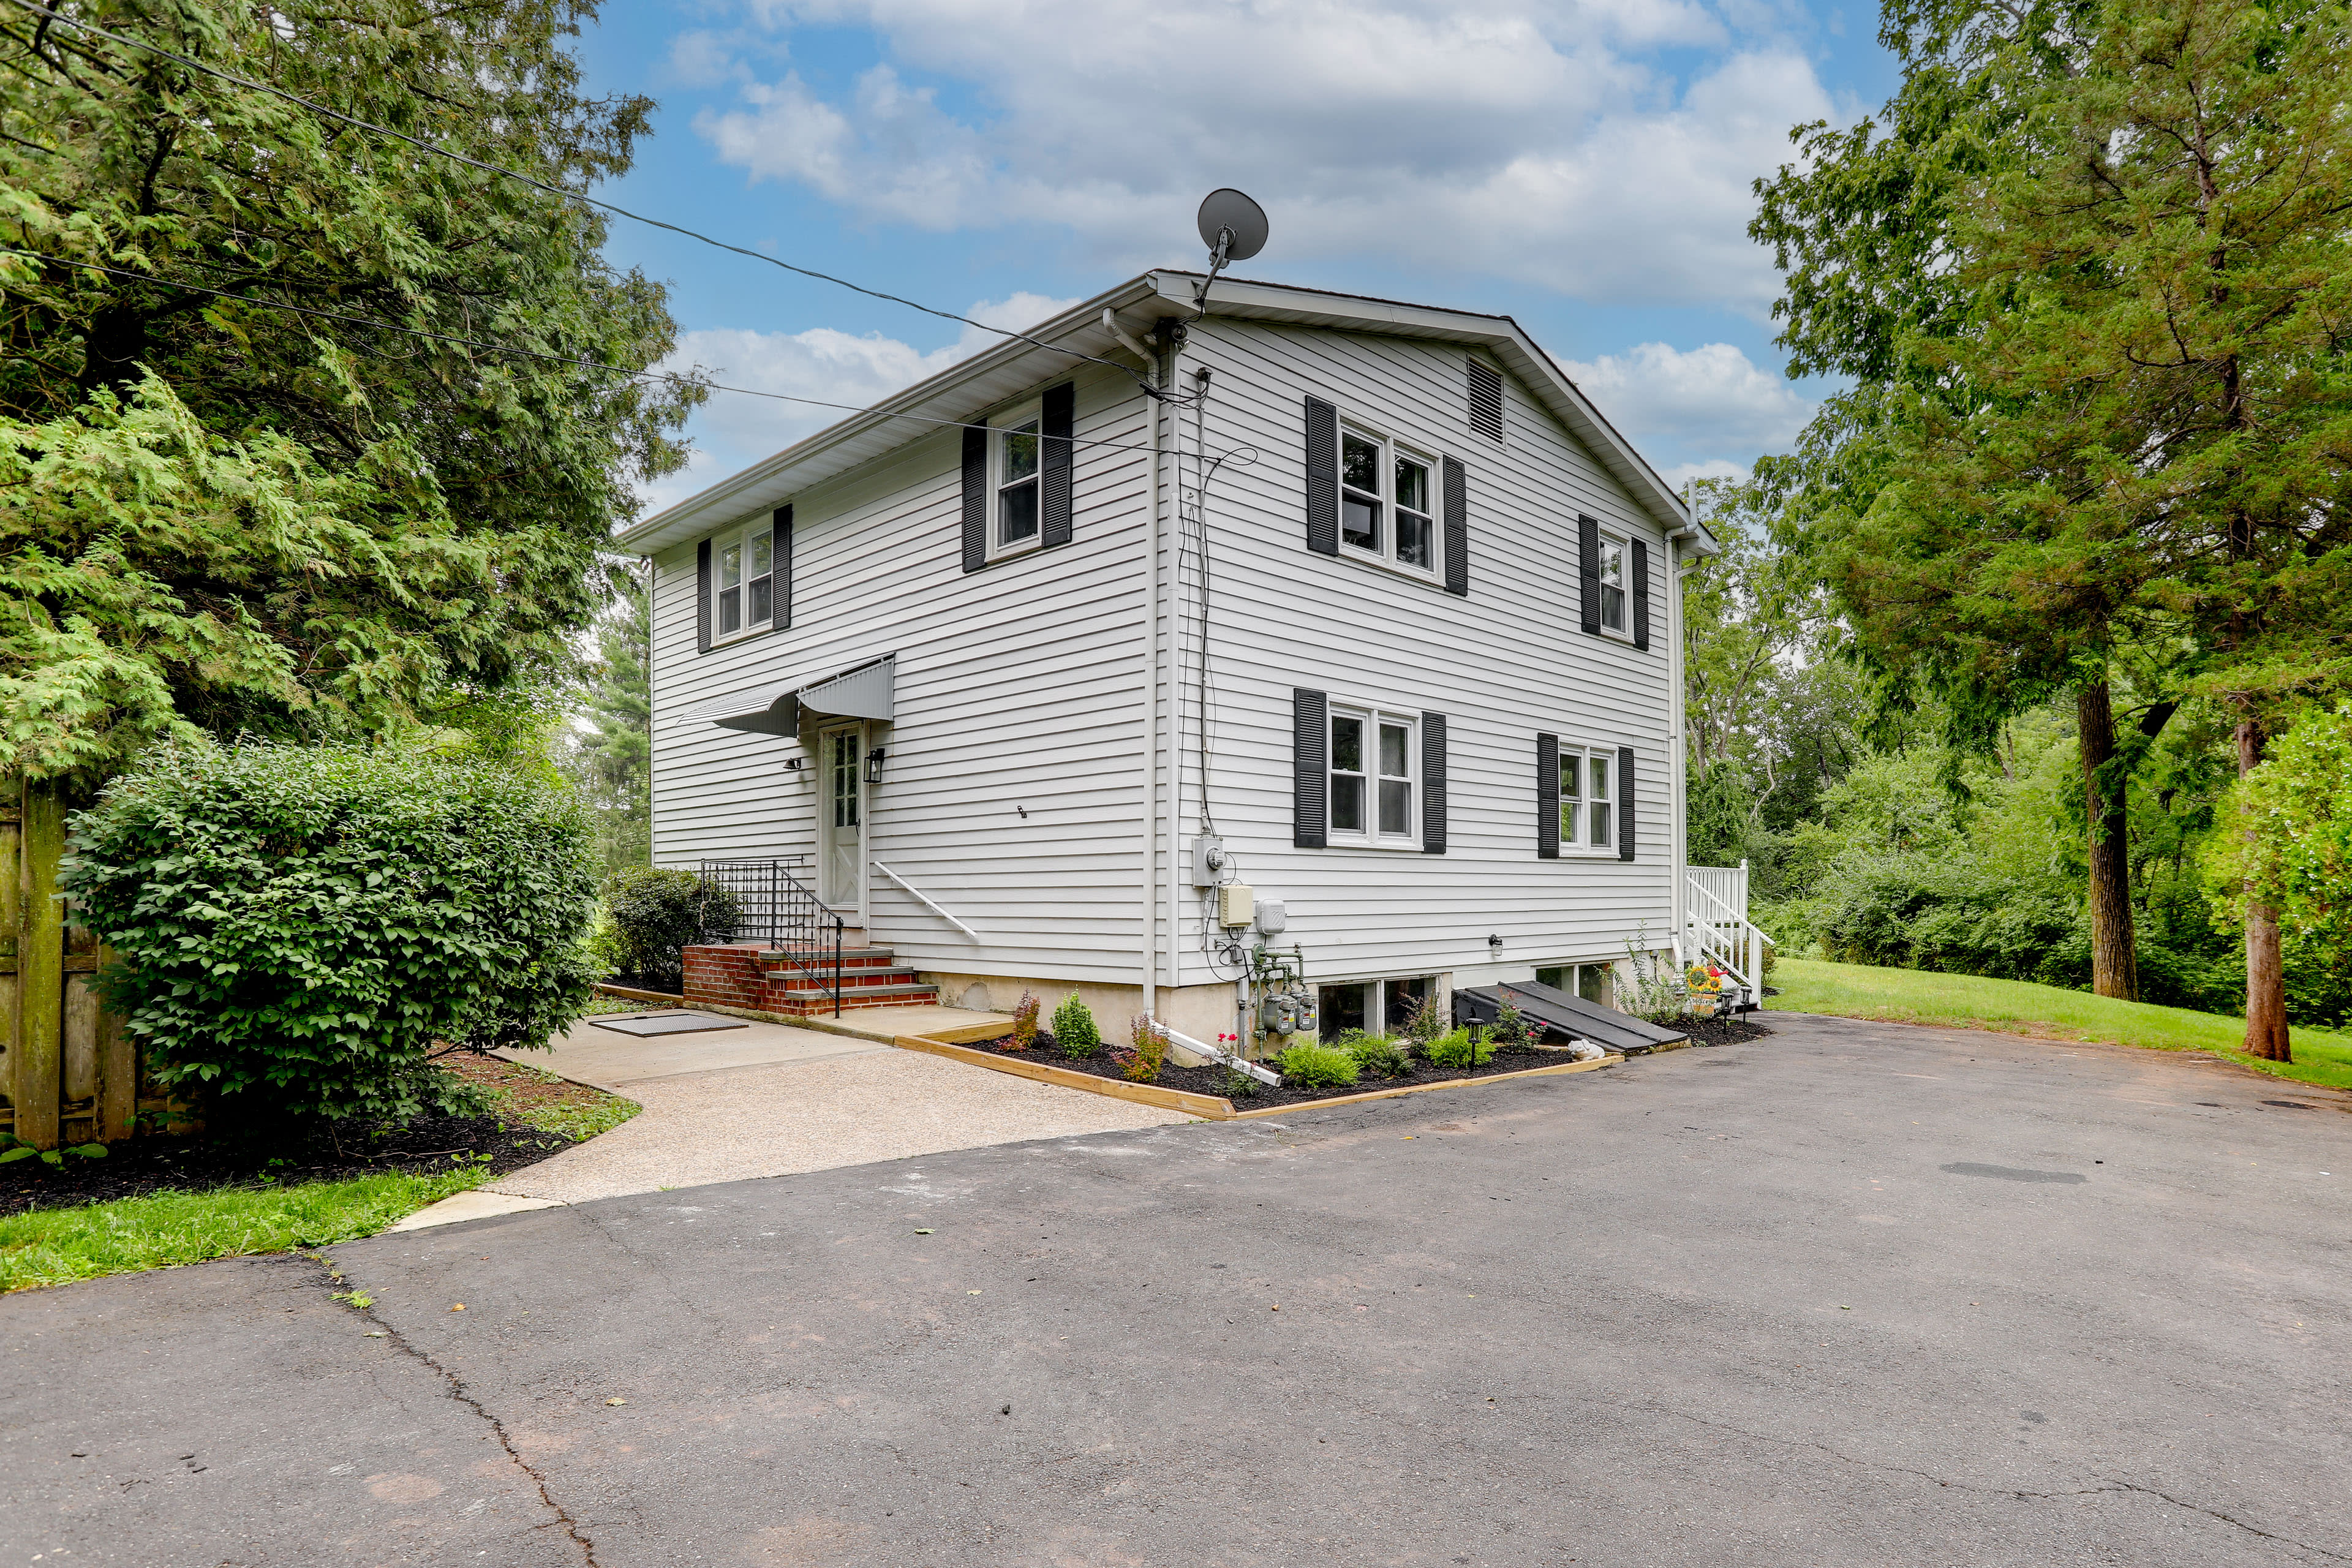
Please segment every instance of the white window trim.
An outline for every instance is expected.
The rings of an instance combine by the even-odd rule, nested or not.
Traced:
[[[988,421],[987,549],[985,558],[991,562],[1024,554],[1041,547],[1044,535],[1044,451],[1042,398],[1035,398],[1001,412]],[[1039,458],[1037,473],[1030,481],[1038,499],[1037,527],[1028,538],[1008,543],[1003,540],[1002,492],[1005,476],[1005,431],[1034,420],[1039,426]]]
[[[1443,583],[1445,548],[1444,520],[1444,458],[1430,449],[1381,434],[1374,424],[1349,417],[1344,411],[1340,414],[1339,485],[1340,499],[1339,552],[1342,557],[1381,567],[1423,583]],[[1375,552],[1347,542],[1345,523],[1346,495],[1352,487],[1346,484],[1345,444],[1350,435],[1379,444],[1381,450],[1377,474],[1383,524],[1381,551]],[[1431,565],[1424,569],[1396,558],[1397,539],[1394,466],[1400,453],[1424,466],[1429,475]]]
[[[1617,858],[1620,853],[1618,836],[1622,828],[1619,819],[1618,773],[1621,763],[1618,748],[1612,745],[1587,744],[1562,741],[1559,747],[1559,761],[1564,767],[1573,757],[1580,788],[1574,803],[1576,834],[1571,836],[1563,821],[1560,840],[1560,855],[1604,858]],[[1610,837],[1604,844],[1590,842],[1590,807],[1592,804],[1590,761],[1595,757],[1608,763],[1610,793],[1606,800],[1610,816]],[[1570,798],[1563,787],[1559,803],[1564,814],[1570,808]]]
[[[1326,840],[1328,847],[1417,853],[1423,847],[1423,786],[1419,712],[1341,700],[1326,704]],[[1383,775],[1379,771],[1379,728],[1383,721],[1402,723],[1406,729],[1406,775],[1412,787],[1407,811],[1408,832],[1403,835],[1381,833],[1379,828],[1379,785]],[[1336,766],[1337,758],[1330,738],[1335,721],[1347,718],[1360,720],[1365,724],[1365,771],[1360,775],[1342,775]],[[1364,805],[1366,826],[1360,830],[1341,829],[1333,823],[1334,779],[1342,776],[1361,776],[1366,784]]]
[[[1631,579],[1633,567],[1633,552],[1630,536],[1603,523],[1598,530],[1599,542],[1604,552],[1612,544],[1619,552],[1620,572],[1620,589],[1623,595],[1623,625],[1621,628],[1609,626],[1604,616],[1600,627],[1601,635],[1631,644],[1633,640],[1634,595]],[[1608,584],[1604,576],[1600,581],[1604,594]]]
[[[753,522],[713,536],[711,541],[710,613],[711,645],[715,647],[772,629],[777,605],[776,576],[777,561],[772,521]],[[752,579],[748,568],[751,540],[763,533],[771,535],[769,569],[770,591],[769,616],[755,622],[749,618],[750,588]],[[720,631],[723,563],[724,552],[731,545],[740,545],[743,553],[744,575],[739,585],[743,621],[734,632]]]

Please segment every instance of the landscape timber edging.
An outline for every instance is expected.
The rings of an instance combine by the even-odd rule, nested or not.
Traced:
[[[1597,1058],[1479,1078],[1464,1078],[1249,1110],[1236,1110],[1230,1100],[1098,1076],[968,1047],[933,1037],[902,1035],[894,1041],[898,1047],[927,1052],[992,1070],[1118,1099],[1180,1110],[1211,1121],[1265,1119],[1431,1091],[1589,1071],[1622,1064],[1626,1058],[1612,1052]]]
[[[684,998],[680,995],[632,988],[599,981],[595,985],[595,994],[599,995],[631,1000],[648,1001],[684,1005]]]
[[[894,1041],[898,1047],[921,1051],[1015,1076],[1160,1108],[1180,1110],[1207,1120],[1229,1120],[1234,1114],[1228,1100],[1151,1085],[1103,1078],[1036,1061],[1025,1060],[926,1036],[900,1036]]]
[[[1534,1078],[1583,1072],[1622,1064],[1625,1058],[1622,1054],[1612,1052],[1596,1058],[1478,1078],[1467,1078],[1399,1087],[1323,1100],[1233,1111],[1230,1119],[1263,1119],[1444,1089],[1475,1087]]]

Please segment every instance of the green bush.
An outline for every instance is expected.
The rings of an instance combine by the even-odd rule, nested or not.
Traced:
[[[1164,1066],[1170,1041],[1165,1029],[1146,1015],[1138,1015],[1131,1019],[1130,1041],[1128,1047],[1116,1052],[1122,1063],[1122,1076],[1131,1081],[1149,1083],[1156,1081]]]
[[[1465,1070],[1490,1063],[1496,1049],[1491,1041],[1465,1026],[1457,1028],[1430,1042],[1424,1048],[1424,1054],[1433,1065],[1444,1068]]]
[[[1102,1043],[1098,1028],[1090,1011],[1074,990],[1057,1007],[1052,1017],[1051,1031],[1055,1047],[1066,1057],[1073,1060],[1088,1058],[1098,1053]]]
[[[271,1115],[404,1120],[428,1105],[461,1110],[468,1100],[431,1058],[451,1048],[538,1047],[581,1016],[594,980],[583,941],[594,909],[587,824],[568,789],[502,769],[346,747],[158,747],[109,786],[97,805],[75,816],[61,883],[121,960],[100,982],[163,1083],[224,1122]]]
[[[613,879],[607,902],[625,973],[656,982],[658,989],[683,985],[683,948],[733,942],[740,927],[740,908],[734,896],[717,882],[692,871],[637,866],[621,873]]]
[[[1359,1070],[1355,1058],[1346,1050],[1317,1044],[1297,1044],[1286,1048],[1276,1057],[1276,1064],[1286,1086],[1302,1089],[1326,1089],[1350,1086],[1358,1081]]]
[[[1352,1060],[1360,1075],[1380,1079],[1390,1079],[1401,1076],[1412,1069],[1410,1052],[1394,1039],[1367,1034],[1360,1030],[1342,1031],[1334,1044],[1336,1048],[1345,1052]]]

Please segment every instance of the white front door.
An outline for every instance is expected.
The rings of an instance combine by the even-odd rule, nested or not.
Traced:
[[[819,737],[820,779],[823,792],[819,804],[820,846],[819,898],[836,910],[854,912],[861,906],[863,883],[863,812],[861,762],[862,726],[852,725],[821,731]]]

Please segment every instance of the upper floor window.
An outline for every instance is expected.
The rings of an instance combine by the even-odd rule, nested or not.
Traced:
[[[1433,471],[1435,460],[1357,427],[1342,426],[1340,433],[1340,542],[1343,546],[1423,574],[1434,574],[1438,565]]]
[[[1617,759],[1615,750],[1561,745],[1559,754],[1559,839],[1562,849],[1601,850],[1616,848],[1613,834],[1614,770]]]
[[[1621,634],[1628,633],[1627,594],[1625,562],[1626,550],[1623,542],[1603,532],[1599,542],[1599,571],[1601,626],[1607,630]]]
[[[769,627],[773,611],[774,587],[772,531],[770,524],[766,522],[714,539],[711,578],[713,637],[723,638]]]
[[[992,556],[1034,548],[1040,540],[1042,407],[1034,403],[996,420],[990,431],[993,508],[990,552]]]
[[[1329,710],[1328,837],[1334,842],[1349,840],[1408,847],[1418,844],[1419,746],[1417,742],[1418,716],[1336,706]]]

